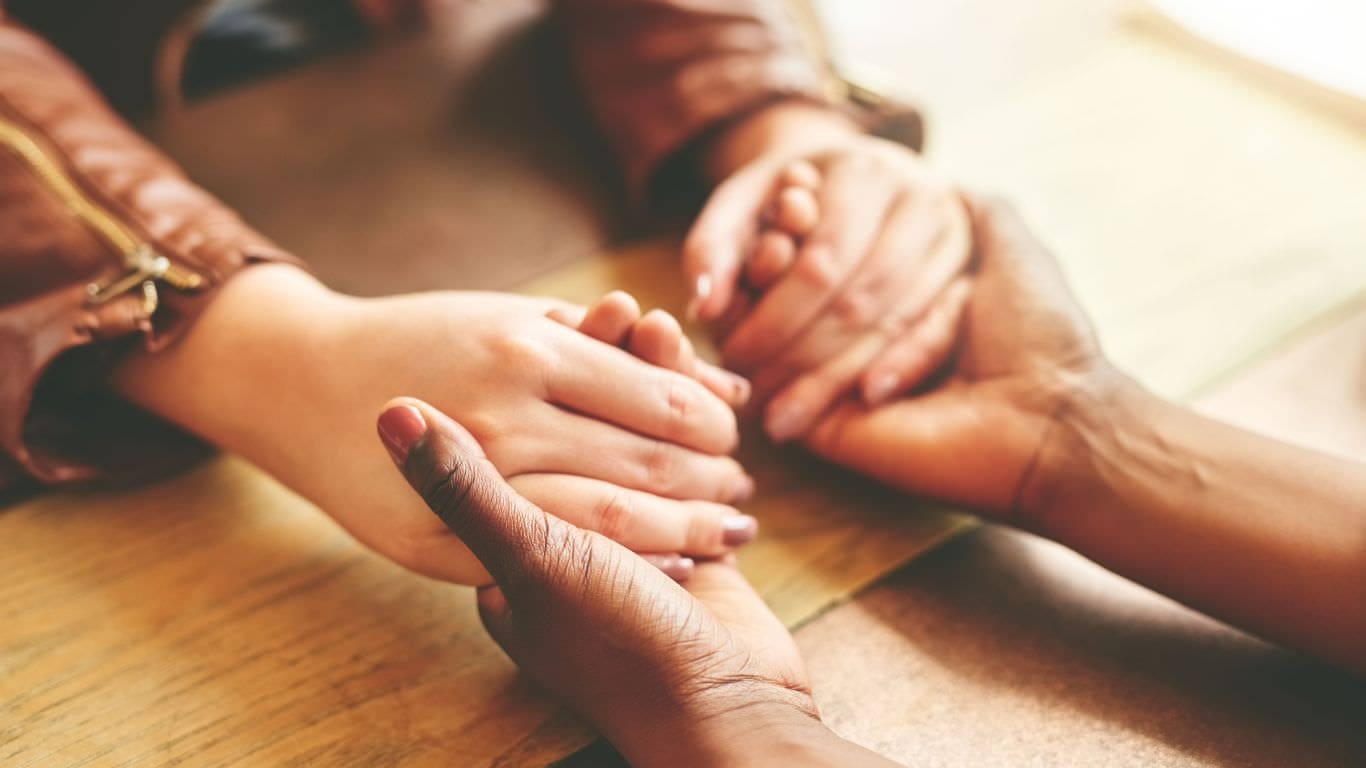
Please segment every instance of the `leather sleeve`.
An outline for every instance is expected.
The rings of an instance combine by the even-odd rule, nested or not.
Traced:
[[[791,0],[561,0],[559,8],[577,74],[594,114],[620,155],[628,184],[639,200],[655,198],[660,174],[680,154],[719,127],[769,103],[786,98],[801,98],[845,110],[875,131],[881,123],[897,122],[900,134],[909,117],[912,136],[893,136],[916,146],[919,142],[919,118],[914,111],[885,104],[862,104],[826,66],[812,36],[808,19],[799,19]]]
[[[241,222],[234,213],[187,180],[176,167],[116,116],[73,65],[33,33],[0,12],[0,461],[45,484],[106,478],[121,480],[165,470],[195,452],[192,439],[109,395],[103,385],[107,370],[134,344],[159,351],[182,334],[224,281],[248,263],[291,259]],[[113,286],[129,275],[130,244],[164,259],[155,279],[132,280],[128,290],[106,291],[107,300],[96,303],[91,286]]]

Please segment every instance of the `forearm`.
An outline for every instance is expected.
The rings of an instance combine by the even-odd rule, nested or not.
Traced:
[[[1366,674],[1366,467],[1242,431],[1165,402],[1127,381],[1104,398],[1083,402],[1061,419],[1042,456],[1027,505],[1037,508],[1029,517],[1040,531],[1121,574],[1242,627]]]

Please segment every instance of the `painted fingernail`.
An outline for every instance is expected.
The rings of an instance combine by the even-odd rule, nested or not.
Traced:
[[[730,547],[737,547],[749,543],[757,537],[758,529],[757,519],[748,515],[734,515],[723,518],[723,545]]]
[[[714,368],[725,387],[729,388],[731,394],[728,400],[732,407],[739,408],[749,401],[751,393],[751,385],[747,379],[737,374],[720,368]]]
[[[405,404],[393,407],[385,411],[379,418],[377,424],[378,434],[394,462],[399,466],[403,466],[411,449],[425,434],[427,427],[424,417],[414,406]]]
[[[895,373],[887,372],[873,377],[864,390],[865,400],[870,405],[881,405],[891,398],[898,388],[899,384],[899,378]]]
[[[744,503],[752,499],[756,491],[756,484],[753,478],[747,475],[742,475],[736,482],[730,497],[730,502],[734,504]]]
[[[734,386],[733,405],[737,408],[741,407],[748,403],[752,394],[752,387],[749,380],[736,374],[730,374]]]
[[[688,306],[686,313],[689,320],[695,321],[699,319],[702,307],[712,295],[713,287],[713,279],[711,275],[704,273],[696,278],[694,285],[693,297]]]
[[[766,421],[766,429],[771,439],[775,442],[782,443],[797,437],[803,430],[805,425],[805,415],[799,408],[790,404],[780,404],[771,410]]]
[[[681,582],[687,581],[694,573],[696,565],[694,559],[674,554],[672,555],[642,555],[643,558],[652,564],[665,574],[676,581]]]

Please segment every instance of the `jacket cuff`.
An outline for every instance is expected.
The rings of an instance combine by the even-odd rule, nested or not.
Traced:
[[[137,479],[179,465],[203,452],[192,439],[108,393],[105,377],[123,354],[139,345],[154,351],[166,348],[184,333],[230,277],[253,263],[295,260],[245,225],[233,212],[187,180],[179,169],[117,117],[75,68],[47,44],[18,25],[0,22],[0,371],[0,453],[30,476],[46,484],[99,479]]]

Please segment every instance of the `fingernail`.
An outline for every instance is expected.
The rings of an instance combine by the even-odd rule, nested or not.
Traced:
[[[875,376],[864,389],[865,401],[870,405],[881,405],[893,396],[899,385],[899,378],[895,373],[887,372]]]
[[[758,529],[757,519],[748,515],[734,515],[723,518],[723,544],[728,547],[737,547],[749,543],[757,537]]]
[[[694,284],[693,297],[689,304],[686,314],[689,320],[694,321],[699,319],[702,307],[711,296],[713,288],[713,277],[709,274],[702,274],[697,277]]]
[[[743,406],[748,403],[752,394],[752,387],[750,383],[747,379],[736,374],[730,374],[734,388],[734,407],[738,408]]]
[[[766,420],[766,429],[771,439],[775,442],[781,443],[793,439],[803,431],[805,424],[805,415],[798,407],[788,404],[780,404],[772,409]]]
[[[401,467],[405,464],[410,448],[421,439],[427,430],[425,419],[415,407],[406,404],[393,407],[385,411],[378,419],[377,426],[379,435],[394,462]]]
[[[737,504],[746,502],[753,498],[756,490],[756,484],[753,478],[747,475],[743,475],[737,480],[733,491],[730,497],[731,503]]]
[[[732,373],[727,370],[722,370],[725,375],[725,379],[731,383],[731,407],[743,407],[745,403],[750,402],[750,395],[754,393],[750,386],[750,380],[737,373]]]
[[[640,556],[659,570],[674,580],[680,582],[687,580],[694,574],[696,562],[691,558],[675,554],[641,554]]]

